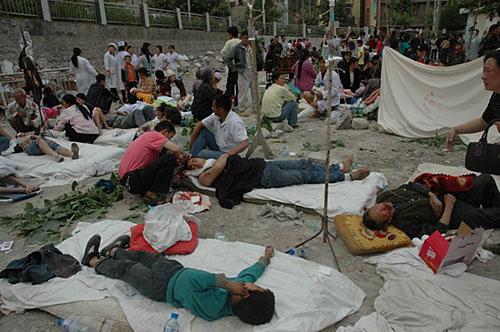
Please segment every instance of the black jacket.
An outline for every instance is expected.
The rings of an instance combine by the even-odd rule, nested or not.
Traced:
[[[95,107],[99,107],[104,113],[108,113],[110,110],[113,101],[117,101],[119,96],[114,96],[108,89],[97,83],[93,83],[89,88],[87,96],[86,104],[91,107],[89,109],[91,110]]]
[[[225,168],[213,184],[216,189],[216,195],[222,207],[230,209],[241,202],[244,194],[260,186],[262,173],[266,165],[265,159],[256,158],[248,159],[236,155],[229,157]]]
[[[192,114],[195,119],[201,121],[212,113],[212,106],[213,102],[217,96],[217,90],[208,83],[203,82],[196,91],[196,94],[193,101],[191,108]]]
[[[354,71],[354,81],[352,86],[351,88],[350,73],[349,67],[345,72],[340,72],[339,75],[344,89],[351,89],[352,92],[354,92],[360,87],[361,79],[361,73],[358,67]]]
[[[75,274],[81,270],[79,262],[73,257],[67,254],[63,254],[52,244],[44,246],[37,251],[35,251],[23,258],[11,261],[4,270],[0,272],[0,278],[7,278],[10,283],[14,284],[20,282],[30,282],[33,284],[40,284],[54,277],[58,277],[67,278]]]

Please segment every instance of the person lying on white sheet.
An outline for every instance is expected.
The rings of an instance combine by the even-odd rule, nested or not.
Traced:
[[[65,156],[74,160],[79,158],[79,146],[75,143],[71,143],[71,150],[65,148],[53,141],[36,135],[33,133],[18,133],[16,136],[18,143],[14,148],[15,153],[23,151],[30,156],[48,155],[53,158],[56,162],[63,162]]]
[[[325,169],[324,165],[308,160],[288,160],[268,161],[258,158],[242,158],[236,155],[232,156],[225,152],[215,162],[201,158],[192,158],[187,161],[185,167],[190,170],[203,169],[199,176],[199,183],[205,186],[211,186],[216,188],[216,195],[222,207],[229,208],[240,203],[244,193],[248,192],[255,188],[276,188],[295,185],[323,183],[325,179]],[[334,164],[329,167],[329,182],[333,183],[348,180],[360,180],[365,178],[371,173],[366,167],[351,171],[353,157],[349,156],[342,164]]]
[[[110,245],[104,248],[99,253],[100,235],[94,235],[87,244],[81,264],[94,268],[97,274],[127,282],[143,295],[148,298],[157,301],[165,302],[179,308],[186,308],[194,315],[209,321],[217,320],[226,316],[238,316],[243,322],[254,325],[265,324],[272,319],[275,309],[275,300],[274,295],[270,290],[261,288],[253,283],[264,273],[274,254],[274,249],[270,246],[266,247],[263,255],[257,262],[240,272],[237,277],[228,278],[222,273],[217,274],[191,268],[187,268],[177,261],[168,259],[160,254],[141,251],[128,251],[124,249],[129,246],[130,236],[122,236],[118,238]]]
[[[28,194],[39,190],[39,187],[26,184],[20,179],[16,176],[15,167],[6,157],[0,155],[0,183],[5,184],[11,184],[16,187],[8,187],[0,186],[0,193],[24,193]]]

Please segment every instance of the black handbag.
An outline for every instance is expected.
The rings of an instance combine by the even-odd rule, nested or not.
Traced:
[[[500,122],[500,119],[495,119],[489,123],[483,134],[478,142],[472,142],[468,145],[465,163],[465,167],[469,170],[487,174],[500,175],[500,144],[492,144],[487,142],[488,131],[495,122]]]

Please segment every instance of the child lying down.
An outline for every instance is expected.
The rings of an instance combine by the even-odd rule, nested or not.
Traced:
[[[274,313],[275,301],[273,292],[253,284],[262,275],[274,254],[274,250],[271,246],[267,246],[263,255],[256,263],[240,272],[237,277],[228,278],[223,274],[215,274],[200,270],[185,267],[177,261],[168,259],[161,255],[142,251],[128,251],[124,249],[129,246],[130,237],[126,235],[118,238],[110,245],[104,248],[99,253],[100,235],[94,235],[87,244],[83,258],[81,263],[95,269],[96,273],[115,279],[125,281],[135,288],[144,296],[156,301],[166,302],[174,306],[187,309],[193,314],[206,320],[211,321],[227,316],[237,315],[243,322],[255,325],[264,324],[270,321]]]
[[[287,160],[267,161],[257,158],[247,159],[225,153],[216,160],[212,159],[192,158],[186,162],[187,175],[197,176],[201,185],[215,187],[217,197],[222,206],[228,208],[240,203],[244,193],[249,192],[255,188],[277,188],[294,185],[323,183],[325,179],[325,169],[324,165],[308,160]],[[329,183],[354,180],[361,180],[367,177],[371,172],[366,168],[360,168],[356,170],[351,170],[354,157],[350,156],[340,164],[331,164],[329,171]]]

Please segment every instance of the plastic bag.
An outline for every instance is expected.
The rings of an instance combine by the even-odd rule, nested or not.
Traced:
[[[169,204],[165,204],[157,206],[148,212],[145,216],[145,224],[143,234],[145,239],[156,251],[161,253],[179,241],[190,241],[192,237],[191,231],[187,223],[184,219],[185,209],[183,205]]]

